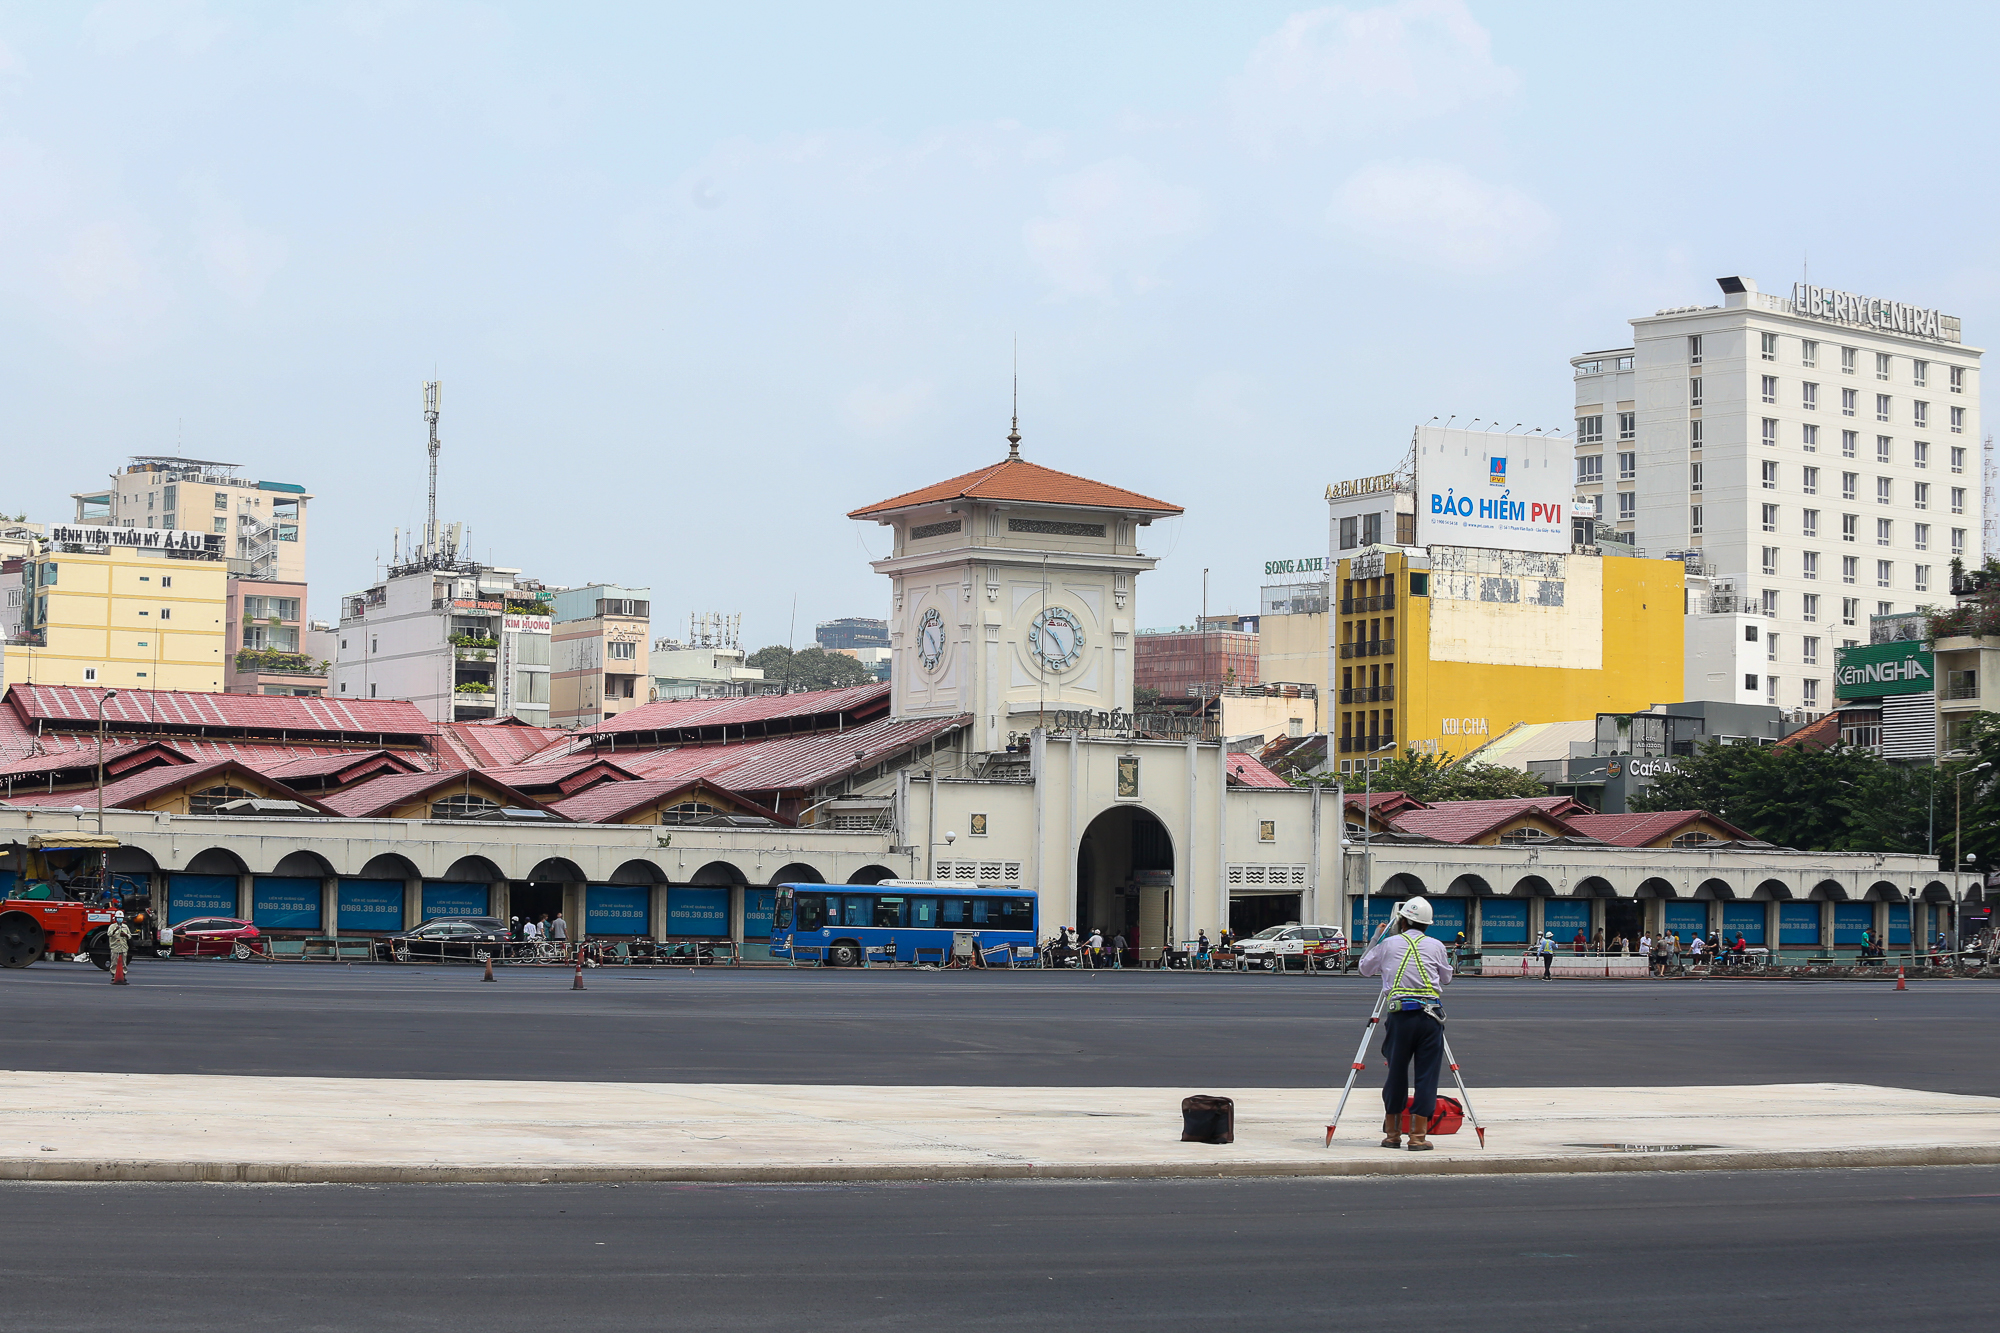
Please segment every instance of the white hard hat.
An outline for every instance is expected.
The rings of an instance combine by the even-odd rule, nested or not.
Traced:
[[[1433,922],[1433,909],[1427,899],[1419,897],[1406,900],[1398,910],[1398,914],[1406,920],[1427,926]]]

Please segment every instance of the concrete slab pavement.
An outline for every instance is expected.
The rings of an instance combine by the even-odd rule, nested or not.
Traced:
[[[1322,1146],[1337,1090],[1230,1088],[1017,1088],[473,1081],[0,1072],[0,1179],[335,1182],[772,1181],[1523,1173],[2000,1164],[2000,1099],[1847,1084],[1474,1090],[1473,1099],[1489,1132],[1483,1151],[1469,1128],[1422,1155],[1379,1148],[1379,1091],[1358,1087],[1333,1147]],[[1179,1143],[1181,1096],[1199,1090],[1237,1099],[1237,1143],[1225,1146]]]

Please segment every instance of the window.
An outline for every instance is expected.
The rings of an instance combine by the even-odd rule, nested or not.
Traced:
[[[160,584],[163,589],[168,588],[172,586],[172,576],[162,576],[160,580]]]
[[[1917,399],[1912,405],[1912,422],[1915,429],[1927,429],[1928,421],[1928,403]]]
[[[1820,599],[1818,594],[1805,594],[1802,599],[1802,619],[1807,622],[1817,622],[1819,613],[1819,605]],[[1808,639],[1807,644],[1816,644],[1816,640]]]
[[[1802,683],[1801,707],[1811,709],[1818,707],[1818,688],[1820,683],[1817,678],[1806,678]]]
[[[1886,381],[1890,378],[1891,358],[1890,354],[1878,353],[1875,356],[1876,376],[1878,380]]]
[[[1809,551],[1801,554],[1801,572],[1804,579],[1817,582],[1819,566],[1819,552]],[[1811,606],[1816,608],[1816,600],[1811,600]]]
[[[1820,640],[1815,636],[1806,636],[1801,639],[1801,660],[1804,665],[1816,665],[1818,661],[1819,646]]]
[[[213,496],[213,509],[226,511],[228,507],[228,498],[226,493],[220,492],[216,492]]]
[[[1961,407],[1952,407],[1950,411],[1950,433],[1960,434],[1964,433],[1965,409]]]
[[[1695,449],[1703,448],[1703,422],[1698,419],[1690,421],[1690,448]]]
[[[93,667],[87,667],[83,669],[83,679],[87,682],[94,682],[97,678],[97,668]]]
[[[1764,461],[1761,466],[1761,483],[1763,489],[1776,489],[1778,477],[1778,464],[1774,461]]]
[[[1690,508],[1690,536],[1701,536],[1704,530],[1703,519],[1703,506],[1693,504]]]
[[[1777,706],[1779,701],[1779,682],[1777,676],[1766,677],[1766,700],[1767,706]]]
[[[1778,423],[1776,419],[1768,418],[1763,418],[1761,435],[1762,443],[1767,446],[1775,446],[1777,442]]]
[[[163,620],[171,618],[172,608],[161,608],[159,614],[159,618]]]
[[[1885,394],[1876,394],[1876,419],[1880,422],[1890,422],[1890,396]]]
[[[1618,438],[1622,441],[1636,440],[1636,412],[1618,412]]]
[[[1916,550],[1929,550],[1930,525],[1925,523],[1913,524],[1913,544]]]
[[[55,562],[45,562],[40,568],[39,582],[41,586],[57,586],[59,577],[59,564]]]
[[[1878,601],[1875,605],[1875,614],[1881,616],[1887,616],[1894,613],[1893,603],[1886,601]]]
[[[1919,482],[1913,484],[1913,507],[1920,510],[1927,509],[1930,489],[1929,483]]]
[[[1695,365],[1701,364],[1703,360],[1703,340],[1702,335],[1690,335],[1688,341],[1689,363]]]
[[[1927,469],[1929,444],[1923,441],[1914,441],[1912,447],[1912,465],[1919,469]]]
[[[1777,357],[1778,334],[1765,332],[1760,334],[1760,343],[1761,359],[1768,361],[1775,361]]]
[[[1892,521],[1887,519],[1878,519],[1876,525],[1876,541],[1878,546],[1888,546],[1892,544]]]
[[[1746,674],[1744,678],[1744,687],[1746,691],[1755,691],[1757,687],[1759,678],[1754,674]]]
[[[1966,487],[1951,487],[1950,492],[1951,510],[1952,514],[1963,514],[1965,510]]]
[[[1890,478],[1884,477],[1878,477],[1876,483],[1876,497],[1879,504],[1892,504],[1892,482]]]
[[[1777,403],[1778,383],[1777,377],[1767,375],[1761,377],[1761,402],[1772,404]]]
[[[1768,634],[1765,641],[1767,661],[1778,661],[1778,642],[1779,636],[1775,634]]]
[[[1774,504],[1763,504],[1761,508],[1761,531],[1775,533],[1777,529],[1778,515],[1778,506]]]
[[[1577,480],[1579,484],[1598,484],[1603,482],[1603,455],[1584,455],[1577,458]]]
[[[1804,467],[1802,471],[1802,492],[1809,495],[1817,494],[1820,469],[1816,467]]]
[[[1809,339],[1801,339],[1801,356],[1802,366],[1811,367],[1816,366],[1819,345],[1818,341]]]
[[[215,517],[212,524],[214,532],[220,534],[226,534],[228,521],[227,516]]]
[[[1618,459],[1619,480],[1628,481],[1636,479],[1636,452],[1619,452]]]
[[[1964,446],[1950,446],[1949,453],[1949,459],[1950,471],[1956,474],[1962,474],[1964,470],[1966,450]]]
[[[1840,357],[1842,373],[1855,373],[1858,350],[1851,347],[1842,347]]]
[[[1690,490],[1698,492],[1703,489],[1703,463],[1699,461],[1690,463]]]
[[[1689,379],[1689,403],[1690,407],[1698,408],[1704,406],[1703,381],[1702,377],[1696,376]]]
[[[1842,499],[1851,502],[1856,499],[1858,483],[1858,474],[1851,472],[1842,472]]]
[[[1757,627],[1753,625],[1746,625],[1744,628],[1744,642],[1757,642],[1759,639],[1759,631]]]
[[[1590,444],[1601,443],[1603,438],[1603,417],[1599,415],[1577,418],[1577,444]]]
[[[1623,491],[1618,494],[1618,518],[1622,521],[1631,521],[1636,519],[1636,493],[1629,491]]]
[[[1816,411],[1817,405],[1819,384],[1810,382],[1802,383],[1802,409],[1808,411]]]
[[[1954,366],[1949,368],[1949,381],[1950,391],[1954,393],[1964,393],[1964,367]]]
[[[473,818],[488,811],[500,809],[499,803],[482,796],[462,792],[432,803],[430,810],[430,818],[440,820]]]
[[[1762,614],[1769,618],[1776,618],[1779,613],[1779,595],[1776,590],[1764,589],[1761,595]]]
[[[1912,362],[1913,384],[1917,387],[1927,387],[1929,361],[1919,359]]]
[[[1844,388],[1841,392],[1841,414],[1850,418],[1856,415],[1858,406],[1858,390]]]
[[[1820,511],[1816,509],[1807,509],[1802,511],[1802,535],[1815,538],[1818,534]]]
[[[1778,572],[1779,548],[1769,546],[1761,547],[1762,555],[1762,573],[1767,576],[1776,576]]]
[[[1340,549],[1345,550],[1355,549],[1358,545],[1358,520],[1353,517],[1345,517],[1340,520],[1339,534]],[[1579,471],[1581,474],[1581,460],[1579,460]]]
[[[256,794],[249,790],[231,785],[219,785],[194,793],[189,800],[190,814],[207,815],[216,813],[219,806],[232,801],[254,799]]]
[[[1893,562],[1879,559],[1876,563],[1876,585],[1880,588],[1888,588],[1892,586]]]
[[[1858,442],[1858,432],[1853,430],[1844,430],[1842,434],[1842,456],[1848,458],[1856,457]]]
[[[1852,585],[1857,582],[1858,574],[1858,558],[1853,556],[1843,556],[1842,561],[1842,583]]]
[[[1893,442],[1891,436],[1878,436],[1876,442],[1876,455],[1878,463],[1888,464],[1892,461]]]
[[[1965,549],[1966,530],[1961,528],[1952,528],[1951,533],[1951,553],[1955,556],[1963,556]]]
[[[1804,424],[1802,428],[1801,442],[1803,451],[1808,452],[1817,452],[1819,429],[1816,424]]]
[[[636,644],[631,641],[614,641],[607,644],[607,658],[613,660],[636,660]]]
[[[1859,598],[1842,598],[1842,624],[1849,626],[1853,626],[1857,623]]]
[[[1913,587],[1916,592],[1925,592],[1929,590],[1930,572],[1931,566],[1924,564],[1914,565],[1913,576]]]

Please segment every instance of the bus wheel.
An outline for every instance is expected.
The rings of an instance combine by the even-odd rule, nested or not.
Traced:
[[[861,964],[861,951],[857,944],[847,941],[840,941],[830,946],[827,953],[827,961],[831,966],[842,967],[853,967]]]

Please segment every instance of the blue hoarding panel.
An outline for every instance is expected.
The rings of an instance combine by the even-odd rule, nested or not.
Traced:
[[[176,925],[189,919],[212,916],[235,917],[237,906],[237,880],[236,876],[173,873],[169,877],[168,925]]]
[[[489,916],[490,889],[487,885],[426,881],[422,887],[420,916],[426,921],[441,917]]]
[[[745,890],[745,916],[744,933],[745,939],[768,939],[772,929],[776,890],[751,888]]]
[[[319,930],[321,923],[321,881],[317,879],[259,876],[253,881],[252,900],[252,922],[260,928],[302,930]]]
[[[585,929],[591,935],[644,935],[649,933],[650,919],[650,888],[640,887],[591,885],[586,887],[585,904]]]
[[[1834,903],[1834,944],[1859,946],[1864,943],[1864,934],[1873,929],[1874,905],[1870,903],[1844,903]]]
[[[1890,904],[1887,914],[1887,945],[1908,945],[1910,941],[1911,912],[1909,906],[1902,904]]]
[[[1398,900],[1383,898],[1355,898],[1351,905],[1352,921],[1351,938],[1364,945],[1372,937],[1376,928],[1388,921],[1398,905]]]
[[[1705,933],[1707,928],[1708,904],[1704,902],[1668,902],[1663,905],[1663,929],[1678,934],[1684,943],[1698,933]]]
[[[1480,905],[1482,941],[1487,944],[1526,944],[1528,929],[1528,905],[1526,901],[1514,900],[1482,899]]]
[[[1569,946],[1580,929],[1588,939],[1590,931],[1590,903],[1586,901],[1545,900],[1543,915],[1545,933],[1552,933],[1558,946]]]
[[[1788,902],[1779,904],[1779,944],[1784,945],[1819,945],[1821,932],[1821,904],[1817,902]]]
[[[399,880],[341,880],[337,893],[337,929],[344,931],[397,931],[403,927],[404,882]]]
[[[1448,943],[1453,941],[1460,933],[1467,931],[1467,899],[1432,898],[1430,902],[1434,913],[1433,922],[1426,934]]]
[[[1766,919],[1766,905],[1761,902],[1740,903],[1724,902],[1722,925],[1725,945],[1733,945],[1739,932],[1748,946],[1765,945]]]
[[[669,888],[667,934],[672,935],[726,937],[729,932],[729,889],[677,888]]]

